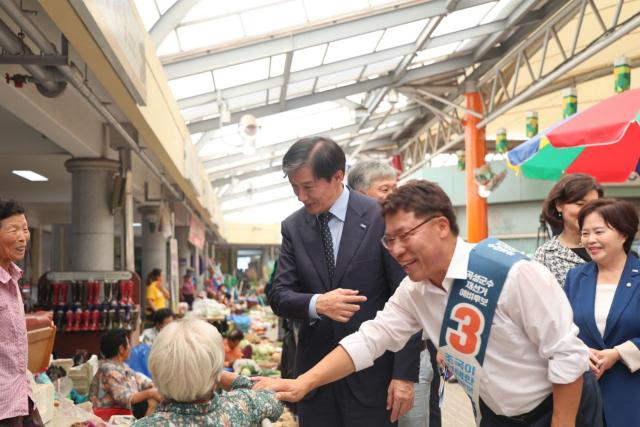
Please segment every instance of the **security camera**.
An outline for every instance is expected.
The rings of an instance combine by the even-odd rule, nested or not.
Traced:
[[[250,114],[246,114],[241,117],[239,124],[239,132],[242,138],[246,140],[252,140],[256,138],[259,130],[259,126],[257,125],[256,118]]]

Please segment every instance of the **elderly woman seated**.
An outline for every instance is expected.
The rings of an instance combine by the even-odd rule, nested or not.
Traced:
[[[255,391],[251,390],[253,383],[246,377],[222,371],[225,354],[221,336],[215,327],[201,320],[193,319],[184,319],[167,325],[157,336],[149,359],[149,368],[159,392],[164,401],[158,405],[154,414],[135,423],[134,427],[161,426],[213,426],[217,427],[240,426],[259,426],[264,418],[276,421],[282,413],[282,404],[276,399],[273,390]],[[228,392],[221,395],[213,394],[217,386]]]
[[[101,409],[112,409],[116,408],[129,410],[133,412],[136,418],[141,418],[152,413],[162,399],[150,379],[142,374],[135,372],[124,363],[129,359],[131,349],[126,330],[122,329],[112,329],[105,332],[101,338],[100,348],[106,359],[102,361],[99,368],[90,385],[89,399],[92,403],[94,410]]]
[[[154,327],[148,328],[140,335],[140,342],[149,346],[149,347],[153,347],[154,341],[160,331],[166,326],[170,323],[174,321],[174,315],[172,311],[167,308],[157,310],[153,316]]]

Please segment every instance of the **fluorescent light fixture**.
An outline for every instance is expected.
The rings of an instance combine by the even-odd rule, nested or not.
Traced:
[[[48,181],[48,178],[29,170],[13,170],[12,172],[17,175],[31,181]]]
[[[133,227],[141,227],[141,223],[133,223]]]

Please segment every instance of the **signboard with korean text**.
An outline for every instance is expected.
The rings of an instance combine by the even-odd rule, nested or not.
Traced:
[[[202,223],[196,218],[192,217],[190,223],[190,227],[188,241],[201,250],[204,248],[205,236],[206,231]]]

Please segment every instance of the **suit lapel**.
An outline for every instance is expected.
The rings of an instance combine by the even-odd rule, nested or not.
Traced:
[[[597,270],[596,265],[594,262],[583,270],[580,282],[580,290],[582,310],[587,328],[595,341],[600,344],[602,349],[606,348],[603,338],[597,327],[595,319],[595,298],[597,278]]]
[[[320,235],[320,226],[315,216],[306,212],[305,213],[305,218],[306,224],[302,225],[300,230],[307,253],[313,264],[323,284],[327,291],[331,290],[331,285],[329,282],[329,275],[322,241]]]
[[[608,336],[615,327],[620,317],[632,298],[640,284],[640,263],[634,256],[627,254],[627,260],[620,281],[616,290],[609,314],[607,319],[604,337],[605,342]]]
[[[349,200],[348,207],[339,247],[336,269],[334,277],[333,288],[339,287],[340,282],[353,257],[360,245],[369,228],[369,222],[362,220],[365,213],[363,206],[361,206],[359,198],[363,197],[351,190],[349,194]]]

